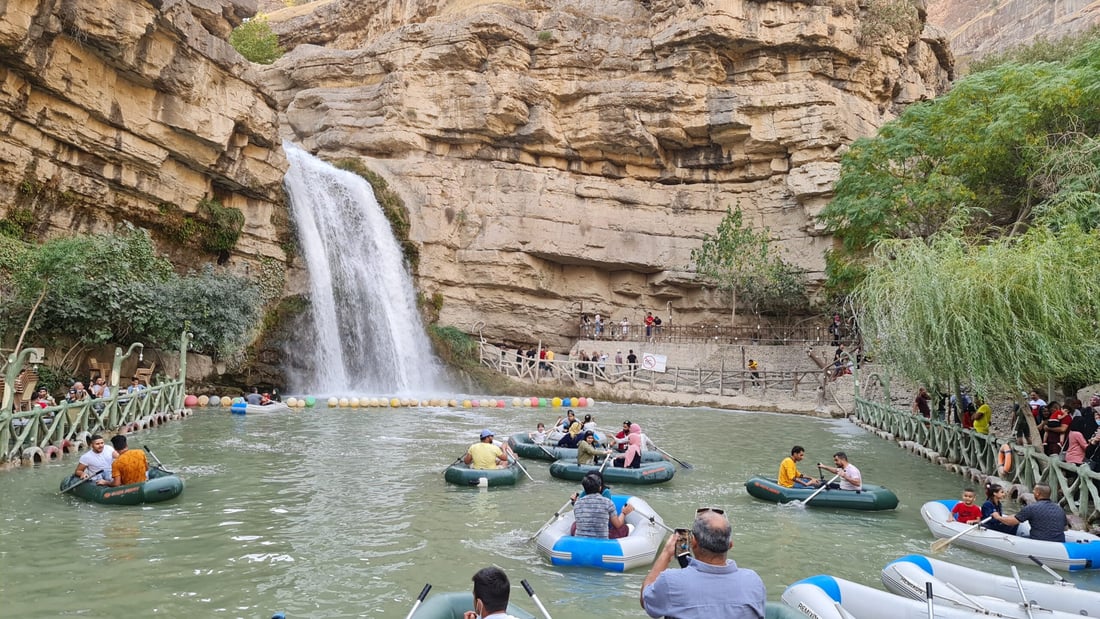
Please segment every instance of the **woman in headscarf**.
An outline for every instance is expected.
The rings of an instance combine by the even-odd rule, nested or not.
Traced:
[[[622,468],[640,468],[641,460],[641,454],[642,436],[639,432],[630,434],[627,438],[629,446],[624,454],[615,456],[614,466]]]
[[[575,421],[570,425],[568,433],[561,438],[558,443],[558,447],[576,448],[581,438],[582,427],[581,422]]]

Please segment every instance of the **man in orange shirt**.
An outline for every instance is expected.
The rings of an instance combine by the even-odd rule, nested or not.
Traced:
[[[112,479],[111,486],[117,486],[143,482],[147,480],[147,474],[148,464],[143,451],[128,449],[126,436],[120,434],[112,437],[111,442],[117,454],[112,466]]]

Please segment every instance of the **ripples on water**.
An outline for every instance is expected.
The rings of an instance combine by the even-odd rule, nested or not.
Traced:
[[[488,426],[501,438],[554,420],[560,410],[502,409],[313,410],[282,415],[231,416],[223,409],[205,409],[190,418],[132,436],[133,446],[147,445],[169,466],[185,476],[187,487],[180,500],[138,508],[97,506],[57,494],[58,483],[76,460],[0,474],[0,596],[3,616],[114,615],[184,617],[267,617],[277,609],[292,617],[404,617],[425,582],[438,592],[469,589],[472,572],[491,563],[503,567],[514,581],[513,600],[534,611],[518,580],[528,579],[556,619],[598,616],[642,617],[637,594],[646,569],[620,574],[550,567],[528,539],[576,489],[575,484],[550,479],[545,462],[524,461],[535,481],[524,479],[515,488],[472,489],[445,485],[441,473]],[[643,496],[670,526],[689,526],[697,506],[724,506],[734,525],[733,559],[760,572],[774,600],[788,583],[818,573],[830,573],[877,587],[882,565],[906,553],[926,553],[932,540],[918,513],[924,500],[957,496],[965,481],[862,431],[848,421],[698,409],[671,409],[646,406],[602,405],[593,410],[602,426],[616,429],[626,417],[639,423],[661,447],[696,466],[665,485],[615,489]],[[750,498],[742,483],[757,472],[771,475],[796,441],[808,449],[802,470],[810,474],[836,450],[846,450],[868,480],[894,488],[903,501],[896,512],[871,513],[779,507]],[[954,548],[944,558],[1007,575],[1007,563]],[[1081,585],[1100,589],[1096,576],[1073,574]],[[1039,570],[1021,566],[1026,577],[1041,578]]]

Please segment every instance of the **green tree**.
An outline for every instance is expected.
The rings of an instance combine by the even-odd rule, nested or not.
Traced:
[[[229,39],[232,46],[243,56],[250,61],[259,64],[271,64],[286,52],[279,44],[277,35],[272,31],[267,16],[260,12],[257,15],[234,28]]]
[[[763,307],[789,309],[795,299],[804,303],[805,289],[802,273],[787,263],[772,249],[769,229],[758,232],[744,226],[742,210],[728,209],[715,234],[704,236],[701,246],[690,253],[696,271],[714,283],[717,288],[731,293],[731,318],[735,320],[737,306],[740,301],[759,314]]]
[[[925,384],[970,385],[981,391],[1016,395],[1051,378],[1063,383],[1089,383],[1100,375],[1100,279],[1100,232],[1084,232],[1074,226],[1056,232],[1037,226],[1021,236],[977,244],[949,234],[938,234],[927,242],[920,240],[896,240],[880,242],[855,297],[865,344],[872,355],[909,377]]]

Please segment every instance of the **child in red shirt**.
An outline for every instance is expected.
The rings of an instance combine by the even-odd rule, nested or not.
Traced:
[[[982,518],[981,508],[974,504],[975,492],[973,488],[965,488],[962,494],[962,501],[956,504],[952,510],[952,515],[954,520],[968,525],[980,522]]]

